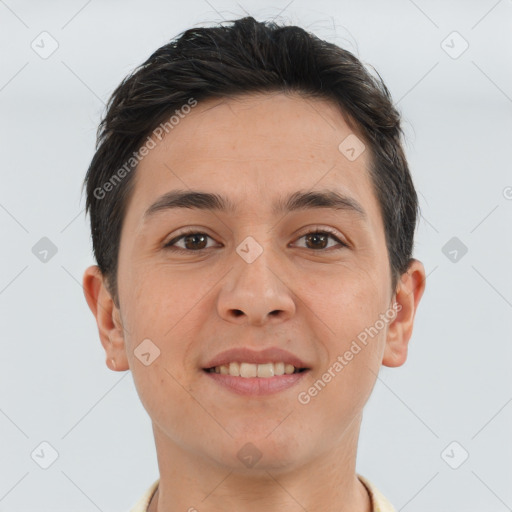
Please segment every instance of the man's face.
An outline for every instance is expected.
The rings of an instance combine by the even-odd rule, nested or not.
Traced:
[[[393,295],[383,222],[368,171],[370,156],[368,147],[359,155],[339,143],[354,133],[332,103],[295,96],[254,94],[227,100],[211,100],[199,103],[142,160],[136,172],[134,193],[129,203],[122,230],[119,256],[118,285],[124,348],[138,393],[160,440],[227,467],[242,466],[237,454],[246,443],[253,443],[261,456],[258,467],[277,467],[305,463],[331,450],[355,432],[383,359],[390,319],[382,325],[383,314],[392,309]],[[222,384],[223,375],[215,377],[205,371],[209,361],[222,352],[239,346],[257,352],[274,347],[286,350],[304,362],[308,369],[283,390],[257,395],[252,387],[245,395]],[[144,214],[163,194],[176,191],[215,194],[227,199],[234,210],[199,208],[159,208]],[[348,197],[353,206],[321,207],[307,204],[298,209],[279,209],[292,194],[329,191]],[[141,358],[137,347],[144,341],[150,355]],[[373,326],[372,336],[363,345],[361,333]],[[147,367],[140,359],[153,359],[157,346],[160,353]],[[174,250],[163,246],[175,239]],[[307,391],[318,381],[317,392]],[[350,361],[343,357],[352,348]],[[198,234],[179,238],[185,232]],[[361,349],[356,353],[354,339]]]

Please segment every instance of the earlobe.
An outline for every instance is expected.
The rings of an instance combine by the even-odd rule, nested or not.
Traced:
[[[397,367],[403,365],[407,359],[408,345],[410,339],[412,335],[414,320],[417,309],[425,288],[425,281],[426,277],[424,267],[420,261],[415,259],[411,259],[407,272],[401,275],[394,298],[398,306],[396,318],[391,323],[388,328],[385,347],[382,364],[389,367]]]
[[[129,369],[129,365],[127,360],[125,347],[124,332],[119,310],[115,305],[106,285],[105,279],[97,265],[94,265],[87,268],[83,277],[83,290],[88,305],[96,320],[100,340],[106,353],[106,362],[108,367],[115,371],[121,371]]]

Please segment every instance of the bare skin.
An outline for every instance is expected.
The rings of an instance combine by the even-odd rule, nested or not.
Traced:
[[[281,94],[252,94],[237,98],[200,102],[139,164],[121,235],[118,275],[119,309],[115,305],[97,266],[87,268],[83,281],[86,299],[95,317],[109,369],[120,371],[131,370],[141,402],[152,419],[161,483],[150,505],[150,512],[215,511],[371,512],[370,497],[355,472],[358,439],[363,411],[381,366],[396,367],[405,363],[415,315],[425,287],[425,272],[422,263],[414,259],[393,290],[382,218],[367,169],[371,158],[369,147],[351,162],[337,147],[349,134],[356,134],[331,102]],[[275,346],[286,349],[308,363],[309,370],[297,385],[270,396],[241,396],[215,383],[203,370],[205,363],[223,350],[244,346],[256,351]],[[273,211],[274,202],[296,191],[334,190],[351,198],[365,211],[364,217],[352,209],[310,208],[278,214]],[[234,212],[188,208],[163,209],[145,219],[144,212],[163,194],[176,189],[215,193],[229,198],[236,208]],[[306,393],[345,354],[359,334],[376,323],[394,304],[397,312],[314,397]],[[145,338],[159,348],[161,354],[146,367],[133,352]],[[250,264],[235,250],[250,235],[263,250]],[[253,467],[246,467],[236,455],[245,444],[252,443],[262,457]],[[173,251],[163,246],[183,233],[183,227],[208,237],[177,240]],[[320,239],[307,233],[325,233],[326,228],[334,232]],[[300,392],[310,397],[308,403],[298,401]]]

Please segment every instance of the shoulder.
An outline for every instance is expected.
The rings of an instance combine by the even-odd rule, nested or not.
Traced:
[[[134,506],[130,510],[130,512],[146,512],[150,501],[159,484],[159,477],[158,479],[151,484],[151,485],[144,493]]]
[[[372,512],[397,512],[393,506],[387,499],[376,487],[371,481],[364,477],[358,474],[359,479],[367,489],[370,495],[372,502],[373,507]]]

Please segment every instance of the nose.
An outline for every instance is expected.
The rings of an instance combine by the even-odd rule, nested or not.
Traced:
[[[294,297],[283,271],[283,262],[279,262],[278,256],[269,248],[264,248],[260,255],[252,261],[248,258],[243,257],[243,252],[233,254],[233,268],[227,274],[218,296],[217,307],[219,316],[232,323],[247,324],[261,326],[266,324],[286,321],[294,315],[296,309]]]

